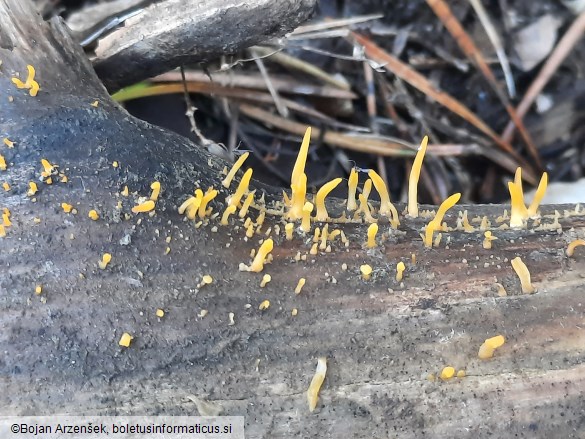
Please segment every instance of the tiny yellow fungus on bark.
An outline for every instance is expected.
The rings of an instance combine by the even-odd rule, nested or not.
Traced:
[[[254,190],[247,195],[245,200],[238,214],[239,218],[243,218],[247,215],[249,208],[254,200],[255,190]]]
[[[298,310],[297,308],[293,308],[291,311],[291,314],[293,317],[297,315],[298,314]]]
[[[300,294],[304,285],[305,285],[306,281],[306,279],[304,278],[300,278],[294,290],[295,294]]]
[[[42,294],[42,285],[37,285],[35,288],[35,294],[38,295]]]
[[[41,163],[43,167],[43,174],[41,174],[45,177],[47,177],[51,175],[55,169],[55,166],[51,164],[48,160],[44,159],[41,159]]]
[[[443,368],[440,374],[440,379],[446,381],[444,380],[448,380],[454,377],[455,375],[455,370],[453,367],[449,366]]]
[[[501,335],[499,335],[485,340],[483,344],[479,347],[478,356],[480,359],[487,359],[492,358],[495,350],[500,347],[505,343],[505,338]]]
[[[213,281],[213,280],[212,276],[208,275],[204,275],[202,278],[201,284],[204,285],[208,285],[212,283]]]
[[[546,192],[547,187],[548,183],[548,175],[545,171],[542,175],[533,200],[527,210],[528,216],[533,217],[537,216],[538,208],[543,199]]]
[[[318,253],[318,243],[314,243],[311,247],[309,254],[313,255],[317,255]]]
[[[207,211],[207,207],[209,203],[210,202],[218,195],[218,191],[212,188],[209,188],[203,196],[199,205],[198,211],[198,215],[200,219],[204,219],[208,212]]]
[[[6,237],[6,233],[5,228],[3,225],[0,225],[0,238],[2,238]]]
[[[99,104],[99,102],[100,101],[97,100],[93,101],[90,105],[95,108],[97,108]]]
[[[231,205],[233,206],[229,206],[224,210],[220,223],[222,225],[228,225],[229,223],[229,216],[235,213],[236,209],[237,209],[236,206]]]
[[[289,222],[285,226],[286,240],[290,241],[291,239],[292,241],[293,237],[294,224]]]
[[[237,188],[235,193],[229,197],[227,201],[229,205],[239,206],[240,201],[243,196],[247,191],[250,183],[253,172],[252,168],[249,168],[244,174]]]
[[[408,195],[408,214],[414,218],[418,217],[418,205],[417,196],[418,184],[422,165],[428,142],[428,136],[425,136],[422,141],[412,166],[409,178]]]
[[[12,226],[12,222],[11,222],[9,213],[8,213],[5,211],[2,215],[3,222],[3,226],[5,227],[9,227]]]
[[[131,334],[124,332],[126,333],[123,333],[119,341],[119,345],[125,347],[129,347],[134,337],[130,335]]]
[[[301,178],[302,174],[304,174],[311,136],[311,127],[307,127],[306,131],[303,138],[301,146],[299,150],[291,176],[291,186],[298,186],[301,182]],[[303,203],[300,205],[304,204],[304,196],[303,199]],[[306,178],[305,183],[306,185]]]
[[[440,206],[433,220],[429,222],[425,229],[425,237],[424,241],[425,247],[430,248],[432,247],[432,241],[434,232],[441,229],[441,224],[444,216],[448,209],[452,208],[459,200],[462,194],[459,193],[455,193],[446,199]]]
[[[29,182],[29,190],[27,191],[27,195],[29,196],[33,196],[37,193],[38,189],[36,183],[34,182]]]
[[[360,266],[360,271],[364,280],[369,280],[373,271],[371,266],[367,264],[365,264]]]
[[[125,197],[128,197],[129,195],[129,190],[127,185],[126,184],[121,192],[121,195]]]
[[[577,239],[575,240],[574,240],[569,244],[567,248],[566,253],[568,257],[572,257],[574,253],[576,247],[581,246],[585,246],[585,240],[583,239]]]
[[[320,236],[321,231],[319,227],[316,227],[314,232],[313,241],[314,243],[319,242]]]
[[[305,202],[302,213],[301,230],[306,233],[309,233],[311,228],[310,218],[314,207],[313,204],[309,202]]]
[[[359,194],[358,199],[359,197],[359,209],[355,212],[358,213],[362,213],[364,217],[364,220],[369,223],[373,223],[377,221],[376,220],[371,214],[367,199],[365,197],[363,194]]]
[[[152,211],[155,207],[155,202],[151,200],[147,200],[147,201],[141,204],[137,205],[132,208],[132,212],[135,213],[141,213],[148,212]]]
[[[260,282],[260,287],[264,288],[271,280],[271,275],[269,274],[265,274],[262,279],[261,284]]]
[[[327,370],[327,361],[325,357],[319,357],[318,360],[316,371],[312,379],[307,392],[307,399],[309,407],[310,412],[313,412],[315,410],[318,400],[320,390],[325,378]]]
[[[316,221],[326,221],[329,219],[328,214],[325,203],[325,199],[327,195],[341,183],[342,179],[341,178],[337,178],[323,185],[319,190],[316,195],[315,201],[316,205]]]
[[[272,250],[274,245],[273,240],[269,238],[264,241],[258,250],[257,254],[252,263],[248,268],[248,271],[255,272],[260,272],[263,270],[265,261],[268,255]]]
[[[10,185],[6,182],[5,182],[2,184],[3,188],[6,192],[10,190]]]
[[[90,210],[88,214],[89,218],[95,221],[97,221],[99,219],[99,215],[97,211],[95,210]]]
[[[403,273],[405,270],[405,266],[404,262],[400,261],[397,265],[396,281],[399,282],[401,282],[403,278]]]
[[[165,313],[163,309],[157,309],[156,312],[156,316],[160,318],[164,317]]]
[[[380,197],[381,202],[380,205],[380,215],[386,216],[391,218],[391,223],[393,228],[396,229],[400,224],[397,211],[394,205],[391,203],[389,193],[385,183],[381,177],[373,170],[368,171],[368,175],[372,180],[375,187]]]
[[[263,311],[269,308],[270,306],[270,302],[269,300],[265,300],[261,302],[258,309],[261,311]]]
[[[467,375],[466,374],[465,370],[459,370],[456,375],[458,379],[459,378],[463,378]]]
[[[348,181],[348,192],[347,207],[346,207],[348,211],[352,211],[357,208],[356,197],[357,188],[359,177],[357,172],[355,168],[352,168]]]
[[[242,154],[234,164],[222,182],[222,184],[225,188],[229,188],[230,185],[237,172],[241,167],[249,155],[249,152],[244,152],[246,153]]]
[[[378,231],[378,225],[377,223],[373,223],[368,227],[367,232],[367,246],[368,248],[372,248],[376,247],[376,235]]]
[[[0,154],[0,170],[5,171],[6,171],[7,167],[7,165],[4,156]]]
[[[14,142],[7,138],[3,138],[3,143],[9,148],[13,148],[14,146]]]
[[[152,192],[150,197],[150,201],[151,200],[156,202],[157,201],[160,194],[161,186],[160,182],[156,181],[151,184],[151,186]]]
[[[101,260],[98,263],[99,268],[103,270],[106,269],[107,265],[111,262],[112,256],[110,253],[104,253]]]
[[[372,179],[370,178],[368,178],[365,182],[362,189],[362,193],[365,199],[368,200],[371,193],[372,185]]]
[[[492,241],[498,239],[498,238],[492,235],[491,231],[484,232],[483,248],[486,249],[491,249],[492,247]]]
[[[531,283],[530,273],[527,267],[520,257],[517,257],[513,259],[512,258],[511,263],[513,268],[518,276],[520,280],[523,293],[527,294],[534,293],[536,290]]]
[[[62,208],[65,213],[71,213],[72,209],[73,211],[73,206],[70,204],[64,202],[60,204]]]
[[[297,184],[291,184],[292,195],[291,198],[291,204],[290,208],[288,212],[288,219],[294,220],[302,218],[302,211],[305,203],[306,191],[306,187],[307,179],[306,174],[302,173],[298,180]]]

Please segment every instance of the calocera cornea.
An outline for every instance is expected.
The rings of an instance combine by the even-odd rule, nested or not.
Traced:
[[[397,210],[393,204],[391,203],[389,193],[386,185],[383,179],[373,170],[369,170],[368,175],[372,180],[373,184],[377,191],[379,195],[381,200],[380,205],[379,214],[386,217],[390,218],[390,221],[392,228],[397,229],[400,223]]]
[[[236,209],[237,209],[236,206],[230,205],[231,206],[227,206],[223,213],[220,223],[222,225],[229,225],[229,216],[235,213]]]
[[[305,173],[302,173],[299,178],[297,183],[291,183],[291,189],[292,193],[289,211],[288,212],[288,218],[292,220],[302,219],[302,211],[305,204],[306,192],[306,188],[307,178]]]
[[[261,302],[258,308],[261,311],[263,311],[269,308],[270,306],[270,302],[269,300],[265,300]]]
[[[101,260],[98,263],[99,268],[103,270],[105,270],[106,269],[108,264],[110,263],[112,259],[112,255],[109,253],[104,253],[102,256]]]
[[[403,274],[406,268],[404,262],[401,261],[397,263],[397,267],[396,280],[397,282],[401,282],[403,279]]]
[[[441,380],[446,381],[454,377],[455,375],[455,368],[451,366],[447,366],[442,369],[442,370],[439,377]]]
[[[425,136],[422,141],[413,163],[409,177],[408,196],[408,208],[407,210],[410,217],[417,218],[418,216],[418,207],[417,192],[421,169],[428,142],[428,136]]]
[[[483,359],[487,359],[492,358],[496,349],[504,345],[505,339],[503,335],[499,335],[486,339],[479,349],[478,354],[478,358]]]
[[[10,139],[5,137],[4,139],[3,137],[3,143],[9,148],[13,148],[15,143],[16,142],[11,141]]]
[[[306,282],[306,279],[304,278],[300,278],[298,281],[294,291],[297,295],[301,293],[302,289],[304,286]]]
[[[364,264],[360,266],[360,271],[363,279],[365,280],[369,280],[373,271],[372,267],[368,264]]]
[[[247,267],[247,271],[254,272],[262,272],[263,268],[269,253],[273,250],[274,243],[272,239],[268,238],[263,242],[259,248],[257,253],[251,265]]]
[[[207,209],[208,204],[218,195],[218,191],[210,187],[203,196],[197,212],[200,219],[203,219],[210,213],[211,209]]]
[[[585,239],[576,239],[572,241],[572,242],[568,244],[567,248],[566,253],[568,257],[572,257],[577,246],[585,246]]]
[[[271,281],[271,275],[269,274],[264,274],[264,275],[260,284],[260,287],[263,288]]]
[[[314,208],[313,204],[307,201],[303,206],[302,215],[301,230],[306,233],[309,233],[311,229],[311,214]]]
[[[154,210],[155,206],[155,202],[152,200],[148,200],[144,202],[139,204],[132,207],[132,212],[135,213],[144,213],[149,212]]]
[[[442,221],[447,210],[451,208],[460,200],[461,194],[459,193],[455,193],[446,199],[440,206],[433,220],[431,220],[425,229],[424,245],[428,248],[432,248],[433,234],[434,232],[441,229]]]
[[[123,333],[119,341],[119,345],[126,348],[130,346],[131,342],[134,338],[133,336],[128,333],[124,332],[126,333]]]
[[[520,279],[522,291],[525,294],[530,294],[535,292],[536,290],[531,282],[531,278],[530,273],[527,267],[520,257],[517,257],[511,260],[511,264],[514,270]]]
[[[222,182],[222,184],[225,188],[229,188],[230,185],[237,172],[242,166],[245,161],[248,157],[249,156],[249,152],[245,152],[245,153],[241,155],[238,159],[233,165],[231,169],[228,173],[227,175]]]
[[[0,154],[0,170],[2,171],[6,171],[7,169],[7,164],[4,156]]]
[[[492,247],[492,241],[498,239],[497,237],[493,236],[491,231],[485,231],[484,234],[484,239],[482,245],[484,249],[491,249]]]
[[[356,196],[357,189],[359,178],[356,168],[352,168],[348,180],[348,193],[346,209],[351,212],[357,209]]]
[[[239,218],[245,218],[247,214],[250,207],[254,200],[255,190],[254,190],[248,194],[238,214]]]
[[[307,392],[307,399],[309,407],[310,412],[313,412],[315,409],[318,401],[319,393],[325,378],[327,370],[327,361],[325,357],[319,357],[318,360],[316,371],[312,379]]]
[[[325,203],[326,196],[340,184],[342,180],[341,178],[336,178],[322,186],[317,193],[315,198],[316,210],[316,221],[327,221],[329,218]]]
[[[241,199],[248,190],[251,179],[253,172],[252,168],[249,168],[244,174],[242,178],[239,183],[235,193],[229,197],[228,197],[227,201],[228,205],[233,205],[239,207]]]
[[[285,225],[285,229],[286,239],[287,241],[291,241],[293,238],[294,224],[290,222]]]
[[[93,209],[89,211],[88,216],[88,217],[94,221],[97,221],[99,218],[99,213],[94,209]]]
[[[511,210],[509,227],[514,228],[520,228],[524,226],[529,218],[538,217],[538,208],[545,194],[548,182],[548,176],[545,171],[542,175],[534,198],[529,208],[527,208],[524,202],[521,174],[522,169],[518,167],[515,173],[514,182],[508,182],[508,184],[511,200]]]
[[[376,235],[378,231],[379,228],[377,223],[371,223],[367,230],[367,239],[366,246],[369,248],[373,248],[377,246],[376,241]]]
[[[149,199],[155,202],[157,201],[160,194],[161,189],[161,185],[160,182],[156,181],[154,181],[150,186],[152,191]]]

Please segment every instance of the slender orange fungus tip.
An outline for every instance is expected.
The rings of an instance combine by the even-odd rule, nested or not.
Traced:
[[[537,216],[538,208],[543,199],[545,195],[548,183],[548,173],[544,172],[541,178],[532,202],[528,208],[528,212],[527,213],[530,218]]]
[[[408,214],[414,218],[418,217],[418,209],[417,192],[421,169],[428,142],[428,136],[425,136],[422,141],[419,149],[415,157],[409,178],[408,197]]]
[[[352,211],[356,210],[357,206],[356,200],[357,184],[358,186],[359,177],[356,169],[352,167],[348,181],[348,192],[347,207],[346,207],[348,211]]]
[[[319,190],[316,195],[315,202],[316,200],[316,221],[326,221],[329,219],[327,210],[325,204],[325,199],[327,195],[341,183],[342,179],[341,178],[337,178],[323,185]]]
[[[272,239],[268,238],[263,242],[258,251],[252,263],[248,268],[247,271],[256,272],[261,272],[264,267],[264,263],[265,263],[269,253],[273,250],[273,246],[274,244]]]
[[[367,234],[367,246],[368,248],[372,248],[376,247],[376,235],[378,231],[379,228],[377,223],[373,223],[368,227]]]
[[[234,164],[229,172],[222,182],[222,184],[225,188],[229,188],[230,185],[237,172],[242,166],[249,155],[249,152],[244,152],[246,153],[242,154]]]

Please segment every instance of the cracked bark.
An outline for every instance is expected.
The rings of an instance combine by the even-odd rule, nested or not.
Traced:
[[[224,414],[245,416],[247,437],[510,437],[574,437],[583,432],[585,420],[582,410],[585,387],[583,308],[585,258],[580,250],[572,260],[563,255],[568,241],[583,233],[584,216],[561,217],[575,206],[555,206],[542,209],[546,216],[559,209],[563,232],[497,231],[493,251],[481,248],[482,233],[450,232],[438,249],[425,250],[417,233],[426,221],[401,218],[401,229],[375,250],[364,251],[365,225],[340,225],[352,241],[348,250],[337,242],[331,253],[320,254],[306,262],[294,262],[294,254],[310,250],[302,239],[275,238],[274,261],[264,269],[273,278],[266,288],[258,288],[262,275],[237,271],[239,262],[248,263],[250,250],[258,247],[259,235],[245,242],[243,229],[210,225],[196,229],[177,215],[176,208],[195,187],[217,186],[224,163],[183,138],[134,119],[111,101],[81,52],[57,21],[44,25],[25,2],[5,0],[0,5],[0,134],[16,142],[15,149],[1,149],[10,166],[0,177],[11,183],[12,191],[0,194],[1,207],[11,208],[13,225],[0,242],[0,352],[1,409],[3,414],[197,414],[193,396],[221,405]],[[121,200],[126,214],[139,198],[117,196],[124,185],[146,197],[155,178],[164,186],[155,214],[118,218],[116,204]],[[61,166],[71,183],[40,186],[35,204],[25,195],[29,181],[38,180],[41,157]],[[316,412],[309,415],[305,394],[319,355],[328,357],[328,371]],[[520,255],[529,268],[539,292],[524,296],[508,260]],[[23,75],[27,63],[35,66],[41,91],[35,99],[9,82],[16,71]],[[508,341],[489,362],[476,359],[477,351],[484,338],[503,333]],[[446,383],[429,381],[425,377],[447,365],[468,371],[466,378]],[[494,224],[505,206],[466,206],[470,218],[487,215]],[[403,286],[394,281],[394,266],[401,259],[408,263]],[[369,283],[359,278],[359,264],[372,264],[376,273]],[[129,350],[116,345],[122,331],[136,336]],[[104,251],[114,254],[110,267],[102,272],[96,265]],[[66,216],[59,207],[61,202],[73,203],[80,214]],[[202,274],[212,274],[214,283],[197,289]],[[293,291],[300,276],[308,280],[300,296]],[[98,209],[102,218],[95,223],[86,217],[89,209]],[[495,282],[503,283],[509,296],[496,297]],[[262,299],[270,299],[271,307],[262,314],[257,308]],[[221,212],[226,191],[221,190],[214,209]],[[153,313],[161,307],[168,313],[160,322]],[[269,200],[279,196],[257,183]],[[34,296],[34,285],[43,284],[42,297]],[[235,325],[228,326],[228,312],[235,312]],[[279,223],[281,219],[267,216],[267,226]],[[331,212],[343,204],[332,199]],[[202,308],[210,312],[205,318],[197,317]],[[416,266],[409,263],[412,252],[417,256]],[[454,226],[454,212],[445,221]]]

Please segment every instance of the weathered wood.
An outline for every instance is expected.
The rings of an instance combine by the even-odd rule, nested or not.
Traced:
[[[309,18],[316,4],[316,0],[214,0],[200,1],[166,0],[146,7],[142,13],[126,21],[125,26],[111,33],[99,41],[94,62],[95,70],[109,90],[115,90],[167,71],[180,65],[199,62],[217,58],[222,55],[231,54],[270,38],[284,35]]]
[[[56,21],[44,26],[24,1],[4,0],[0,5],[2,27],[0,81],[0,135],[16,142],[14,149],[0,149],[10,166],[0,174],[13,188],[0,194],[0,207],[10,207],[13,223],[0,243],[0,411],[5,414],[99,413],[104,414],[197,414],[196,397],[221,406],[224,414],[246,416],[247,437],[582,437],[585,425],[582,403],[585,396],[584,333],[585,256],[581,247],[572,260],[564,255],[567,242],[584,233],[585,215],[563,217],[574,205],[543,208],[543,223],[551,223],[555,207],[561,214],[562,232],[496,230],[493,251],[481,247],[482,233],[455,231],[445,234],[439,248],[425,250],[418,234],[426,219],[404,219],[397,233],[381,222],[381,231],[390,234],[383,246],[365,251],[365,225],[339,224],[351,239],[349,249],[336,241],[331,251],[296,262],[296,252],[307,253],[312,242],[297,234],[293,241],[285,241],[281,218],[268,215],[263,230],[279,223],[282,232],[275,238],[274,261],[264,269],[273,279],[264,289],[259,286],[263,273],[238,272],[239,262],[248,263],[263,234],[247,240],[238,220],[222,228],[215,219],[197,229],[178,215],[175,208],[197,187],[215,186],[220,192],[213,209],[221,213],[227,193],[218,183],[224,163],[183,138],[134,119],[109,100],[85,58]],[[316,412],[309,413],[305,394],[319,355],[328,357],[329,368]],[[35,203],[25,195],[29,181],[38,181],[43,157],[69,175],[68,184],[40,184]],[[36,67],[41,90],[35,99],[14,87],[9,78],[17,71],[22,75],[28,62]],[[140,195],[149,196],[151,181],[161,180],[163,189],[154,217],[129,213]],[[509,261],[520,255],[531,271],[538,293],[524,296]],[[477,360],[477,351],[484,338],[503,333],[508,341],[489,361]],[[467,371],[467,377],[443,383],[426,379],[448,364]],[[505,206],[465,206],[471,218],[487,215],[494,227]],[[399,259],[408,263],[403,286],[394,280],[394,268]],[[368,262],[375,270],[372,281],[362,281],[358,266]],[[125,330],[136,337],[129,349],[120,348],[116,342]],[[105,271],[96,267],[103,252],[113,253],[112,263]],[[73,203],[80,213],[67,216],[59,207],[62,202]],[[138,193],[127,198],[118,195],[124,184]],[[300,276],[308,280],[300,295],[293,292]],[[197,287],[203,274],[213,275],[213,284]],[[97,209],[102,216],[96,223],[87,217],[89,209]],[[498,298],[495,282],[504,285],[509,296]],[[257,306],[267,298],[271,308],[261,313]],[[153,311],[162,307],[168,314],[159,321]],[[278,196],[257,184],[269,201]],[[332,200],[330,210],[338,212],[343,203]],[[44,285],[41,297],[33,293],[36,284]],[[445,219],[450,226],[455,225],[455,212]],[[229,312],[235,313],[235,325],[229,326]],[[198,317],[203,308],[210,314]]]

